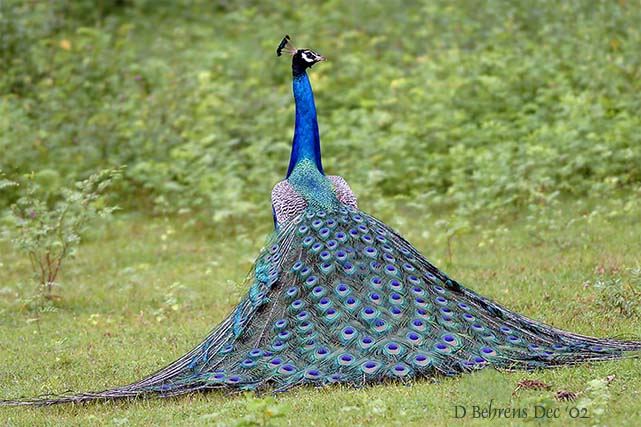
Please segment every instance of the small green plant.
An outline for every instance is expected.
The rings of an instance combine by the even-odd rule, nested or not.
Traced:
[[[174,282],[169,287],[164,289],[162,301],[157,308],[150,310],[150,314],[155,318],[157,322],[161,322],[167,319],[168,316],[173,312],[179,311],[181,307],[180,301],[180,293],[186,288],[179,282]]]
[[[583,391],[582,396],[577,402],[577,407],[581,409],[585,408],[592,419],[594,427],[595,426],[603,425],[602,420],[611,399],[611,394],[608,387],[611,382],[615,379],[614,375],[604,378],[591,380],[588,384],[587,388]]]
[[[437,241],[444,239],[446,244],[447,252],[447,262],[450,266],[453,261],[453,245],[455,238],[470,232],[472,230],[472,226],[468,220],[458,220],[451,216],[449,219],[444,219],[438,220],[435,224],[435,226],[442,230],[442,236],[437,237]]]
[[[542,416],[539,414],[545,414],[553,412],[558,406],[553,397],[546,393],[542,395],[534,396],[524,399],[521,403],[522,407],[529,408],[530,412],[529,416],[524,421],[530,423],[535,422],[539,425],[547,425],[554,421],[555,417],[546,416]]]
[[[256,397],[251,393],[245,393],[245,407],[247,411],[247,414],[235,424],[239,427],[248,427],[261,426],[259,427],[274,426],[273,421],[277,418],[283,417],[289,413],[290,409],[287,405],[277,403],[276,399],[271,396],[263,398]]]
[[[18,184],[15,182],[6,178],[6,176],[2,170],[0,168],[0,190],[4,189],[5,188],[17,186]]]
[[[51,173],[29,174],[19,185],[23,190],[22,195],[11,207],[7,223],[2,234],[13,244],[14,248],[28,257],[38,289],[38,296],[46,302],[58,298],[54,293],[56,281],[64,261],[69,257],[74,255],[82,234],[96,217],[104,217],[112,213],[117,208],[106,205],[103,195],[112,182],[121,176],[121,169],[108,169],[96,173],[84,180],[78,182],[71,188],[62,187],[58,190],[46,190],[43,184],[43,177]],[[6,179],[5,186],[10,185]]]
[[[639,316],[641,313],[641,267],[637,267],[629,270],[629,279],[625,280],[620,277],[615,277],[600,279],[595,282],[595,287],[599,292],[600,299],[599,304],[605,309],[611,311],[613,308],[618,310],[620,314],[627,318]]]

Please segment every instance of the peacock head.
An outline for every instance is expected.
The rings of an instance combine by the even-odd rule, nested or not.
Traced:
[[[272,192],[272,204],[275,227],[290,223],[308,209],[319,210],[330,210],[344,206],[357,209],[356,198],[343,178],[336,176],[326,176],[321,165],[320,139],[312,90],[309,80],[305,78],[305,70],[325,58],[317,53],[308,49],[296,49],[291,43],[289,36],[285,36],[276,50],[278,57],[284,52],[292,56],[293,88],[296,105],[296,124],[289,167],[286,178],[275,186]]]
[[[292,69],[294,75],[299,75],[305,72],[307,68],[311,68],[317,62],[326,61],[325,57],[309,49],[297,49],[292,45],[290,37],[286,35],[281,42],[277,50],[277,56],[281,56],[283,52],[287,53],[292,56]]]

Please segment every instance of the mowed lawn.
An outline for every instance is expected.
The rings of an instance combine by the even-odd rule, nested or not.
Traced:
[[[246,289],[242,283],[267,233],[267,224],[261,224],[253,234],[225,236],[224,230],[183,227],[181,220],[122,215],[92,229],[74,258],[64,266],[58,300],[52,308],[38,311],[28,307],[33,292],[28,261],[4,243],[0,250],[0,398],[17,398],[57,392],[98,390],[131,382],[167,364],[191,348],[233,308]],[[351,425],[519,425],[530,420],[529,425],[637,425],[640,408],[641,361],[631,359],[562,369],[528,372],[501,372],[491,369],[460,377],[418,381],[411,384],[392,383],[358,389],[341,386],[299,389],[278,395],[274,403],[240,395],[227,395],[217,392],[172,398],[33,408],[0,408],[0,425],[68,425],[90,426],[209,425],[307,425],[328,426]],[[408,212],[379,217],[394,226],[433,262],[468,286],[518,312],[565,329],[596,336],[639,336],[641,321],[635,312],[639,307],[639,268],[641,264],[641,229],[639,208],[622,208],[611,200],[612,209],[589,210],[582,203],[567,203],[546,212],[544,217],[519,216],[514,220],[477,220],[470,231],[450,239],[451,258],[439,212],[421,216]],[[537,380],[551,386],[551,390],[515,390],[523,379]],[[559,390],[581,393],[575,403],[553,399]],[[609,386],[595,388],[589,381],[615,375]],[[509,409],[510,420],[493,409]],[[490,407],[489,418],[474,418]],[[465,407],[465,418],[456,419]]]

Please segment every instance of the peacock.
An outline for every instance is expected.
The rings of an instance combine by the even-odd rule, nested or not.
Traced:
[[[271,196],[274,228],[247,278],[248,292],[235,308],[203,341],[173,363],[137,382],[105,391],[27,400],[0,401],[10,405],[49,404],[138,397],[143,395],[172,396],[203,390],[263,390],[284,391],[301,385],[322,386],[339,383],[357,386],[393,380],[408,382],[422,377],[451,376],[490,367],[527,370],[638,356],[641,342],[596,338],[564,331],[520,315],[462,285],[434,266],[413,246],[389,226],[359,209],[356,196],[342,177],[325,174],[321,161],[320,140],[313,93],[307,70],[326,58],[312,50],[295,48],[287,35],[277,48],[277,55],[291,55],[295,106],[295,127],[290,160],[285,179],[274,186]]]

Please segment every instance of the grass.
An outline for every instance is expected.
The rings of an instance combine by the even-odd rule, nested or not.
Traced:
[[[134,380],[172,361],[200,340],[233,307],[245,290],[240,284],[263,241],[264,228],[252,235],[222,236],[220,231],[185,228],[175,219],[143,217],[129,214],[117,217],[92,231],[80,248],[77,258],[66,265],[55,309],[38,313],[24,307],[32,293],[28,263],[5,246],[1,246],[0,271],[0,398],[13,398],[69,390],[99,390]],[[531,425],[635,425],[640,410],[638,381],[641,376],[641,362],[635,359],[545,371],[505,373],[489,369],[461,377],[419,381],[411,386],[393,384],[357,389],[338,387],[298,389],[278,396],[277,403],[285,405],[284,417],[269,417],[270,405],[257,407],[253,398],[210,393],[163,400],[154,399],[75,406],[67,405],[43,408],[0,408],[0,424],[12,426],[31,425],[133,425],[236,425],[248,416],[277,425],[408,425],[519,425],[527,420],[472,419],[474,405],[499,407],[527,408]],[[393,225],[432,260],[461,282],[521,313],[566,329],[599,336],[638,335],[641,319],[632,315],[624,316],[595,284],[615,277],[630,285],[630,269],[639,268],[641,233],[638,209],[621,209],[613,199],[597,209],[588,208],[589,202],[565,203],[539,217],[519,217],[511,221],[479,220],[470,232],[455,236],[450,242],[452,256],[449,260],[446,234],[440,214],[418,215],[407,210],[401,216],[381,215],[381,219]],[[584,391],[591,381],[611,375],[617,376],[605,391],[592,392],[587,419],[571,419],[569,409],[577,404],[550,400],[556,390]],[[517,384],[524,379],[540,380],[552,386],[552,390],[522,390],[513,396]],[[560,410],[557,418],[534,418],[536,407]],[[455,405],[467,407],[467,418],[455,419]]]

